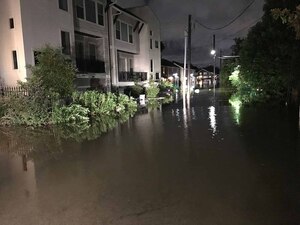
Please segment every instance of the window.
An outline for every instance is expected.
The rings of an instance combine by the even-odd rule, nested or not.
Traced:
[[[35,65],[39,64],[39,62],[38,58],[41,53],[40,51],[35,51],[33,52],[34,56],[34,61]]]
[[[12,51],[13,59],[13,67],[14,69],[18,69],[18,62],[17,57],[17,53],[14,49],[14,51]]]
[[[116,23],[116,39],[131,43],[133,43],[133,28],[132,26],[122,22],[118,21]]]
[[[81,59],[85,58],[84,57],[84,46],[82,42],[77,42],[75,43],[76,53],[76,58]]]
[[[152,36],[153,32],[152,34],[152,30],[150,30],[150,36]]]
[[[155,41],[155,48],[159,48],[159,42],[157,41]]]
[[[90,0],[85,0],[85,10],[86,20],[91,22],[96,23],[96,9],[95,2]]]
[[[133,43],[133,27],[131,26],[129,26],[129,43]]]
[[[121,22],[121,40],[128,42],[128,33],[127,24]]]
[[[68,11],[68,0],[59,0],[59,8],[65,11]]]
[[[150,63],[150,72],[153,72],[153,60],[151,58]]]
[[[153,48],[152,43],[152,39],[150,39],[150,49],[152,49]]]
[[[96,61],[96,45],[94,44],[89,44],[89,57],[91,61]]]
[[[98,3],[97,4],[97,12],[98,24],[100,25],[104,25],[104,8],[102,4]]]
[[[78,18],[84,19],[84,4],[83,0],[76,0],[76,13]]]
[[[10,29],[13,29],[14,27],[14,19],[12,18],[9,19]]]
[[[116,23],[116,39],[120,40],[121,38],[121,30],[120,23],[118,20]]]
[[[70,36],[69,32],[61,31],[61,40],[62,48],[62,52],[67,55],[70,55],[71,51],[70,46]]]

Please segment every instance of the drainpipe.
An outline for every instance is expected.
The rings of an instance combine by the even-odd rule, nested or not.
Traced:
[[[117,1],[113,2],[111,0],[107,0],[106,10],[105,8],[107,18],[108,36],[108,45],[109,63],[110,81],[110,92],[112,89],[113,84],[112,79],[113,73],[112,66],[113,68],[114,59],[112,62],[112,55],[114,58],[114,53],[113,55],[111,51],[114,51],[114,47],[112,50],[111,47],[112,47],[111,44],[113,41],[112,33],[111,29],[113,29],[113,24],[111,28],[111,23],[113,22],[111,18],[112,12],[111,6],[117,3],[115,2]]]

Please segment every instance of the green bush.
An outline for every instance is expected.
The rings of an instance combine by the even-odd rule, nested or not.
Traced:
[[[70,96],[74,89],[73,83],[76,73],[76,69],[72,63],[69,57],[62,54],[61,49],[51,47],[48,45],[38,50],[37,60],[38,62],[35,66],[31,66],[27,67],[31,70],[31,77],[28,81],[34,82],[38,82],[43,88],[45,92],[53,92],[58,93],[61,97],[65,97]]]
[[[110,93],[104,94],[106,93],[100,93],[96,91],[89,91],[82,93],[78,92],[74,92],[72,96],[72,97],[74,104],[78,104],[84,107],[89,109],[90,115],[92,118],[104,116],[102,115],[109,115],[114,116],[116,112],[117,100],[117,98],[115,94]]]
[[[52,122],[55,124],[69,124],[67,125],[73,124],[82,125],[87,124],[89,123],[89,119],[88,115],[89,113],[89,109],[85,108],[80,105],[74,104],[73,104],[69,106],[55,107],[52,114]]]
[[[146,94],[147,98],[156,98],[158,96],[159,92],[159,88],[157,84],[155,82],[151,81],[149,84],[149,87],[146,88]]]
[[[125,88],[124,90],[124,94],[128,95],[129,96],[133,96],[131,97],[138,98],[141,94],[145,94],[145,88],[143,86],[136,83],[134,86],[130,86]]]

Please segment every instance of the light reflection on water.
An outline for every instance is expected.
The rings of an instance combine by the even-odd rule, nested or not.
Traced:
[[[217,132],[217,121],[216,117],[217,115],[215,111],[216,111],[215,106],[211,106],[207,109],[209,109],[209,116],[210,126],[212,131],[212,135],[215,136]]]
[[[233,107],[228,105],[210,101],[209,95],[193,99],[189,108],[181,103],[142,113],[124,123],[119,125],[100,137],[90,141],[76,142],[71,139],[65,140],[52,131],[8,130],[0,134],[0,217],[1,225],[64,224],[109,224],[113,225],[128,224],[148,225],[153,224],[181,224],[177,221],[185,221],[185,224],[201,224],[204,217],[207,224],[225,224],[238,225],[242,224],[261,225],[267,221],[272,225],[297,224],[300,218],[299,201],[300,177],[298,120],[291,126],[286,117],[267,110],[260,111],[249,108],[239,110],[243,117],[238,127],[232,113]],[[224,137],[223,142],[210,137],[216,135]],[[7,158],[7,152],[15,156]]]

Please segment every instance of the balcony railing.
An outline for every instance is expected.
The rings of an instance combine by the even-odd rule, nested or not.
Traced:
[[[119,82],[131,82],[146,81],[147,79],[147,72],[131,72],[121,71],[123,72],[119,72]]]
[[[99,60],[95,60],[81,59],[77,58],[76,60],[76,64],[78,69],[80,73],[105,73],[105,66],[104,62]]]

